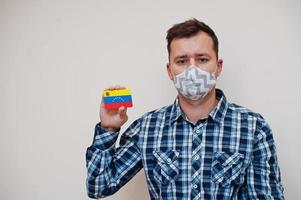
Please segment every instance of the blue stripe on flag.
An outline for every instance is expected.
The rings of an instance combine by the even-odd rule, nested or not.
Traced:
[[[123,96],[118,96],[104,97],[104,103],[110,103],[125,102],[131,102],[132,100],[132,99],[131,95],[127,95]]]

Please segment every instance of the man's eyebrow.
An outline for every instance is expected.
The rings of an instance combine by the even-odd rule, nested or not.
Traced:
[[[207,53],[198,53],[200,54],[196,54],[196,56],[206,56],[210,57],[211,56]]]
[[[189,56],[185,55],[179,55],[178,57],[177,55],[174,59],[174,60],[182,58],[187,58]]]
[[[205,56],[209,57],[211,56],[207,53],[197,53],[199,54],[195,54],[195,56],[202,57],[200,56]],[[177,56],[173,59],[175,60],[183,58],[187,58],[189,56],[185,55],[181,55]]]

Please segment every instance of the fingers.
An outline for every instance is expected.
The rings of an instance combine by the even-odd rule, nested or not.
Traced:
[[[119,113],[121,118],[126,118],[127,116],[126,114],[127,108],[123,106],[121,106],[120,108],[119,106],[118,113]],[[119,85],[113,85],[115,86],[111,86],[105,89],[106,90],[117,90],[126,89],[126,87]],[[104,103],[103,98],[102,96],[101,103],[101,107],[104,108]]]
[[[126,89],[126,87],[118,85],[114,85],[116,86],[111,86],[105,89],[106,90],[115,90]]]
[[[104,100],[102,95],[101,99],[101,103],[100,104],[101,108],[104,108]]]
[[[126,89],[126,87],[118,85],[113,85],[115,86],[111,86],[105,89],[106,90],[115,90]],[[102,96],[101,101],[101,106],[104,107],[103,98]]]

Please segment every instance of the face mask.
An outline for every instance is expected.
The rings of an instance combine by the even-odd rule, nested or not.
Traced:
[[[214,72],[210,73],[192,65],[193,66],[189,66],[186,70],[179,74],[174,76],[173,82],[174,81],[175,88],[186,98],[192,100],[199,100],[205,97],[211,90],[215,85],[216,83]]]

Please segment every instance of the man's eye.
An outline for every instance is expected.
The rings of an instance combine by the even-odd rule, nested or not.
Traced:
[[[201,63],[204,63],[208,61],[208,59],[206,58],[200,58],[197,60]]]
[[[180,65],[183,64],[187,63],[186,62],[186,60],[182,59],[183,60],[178,60],[176,63]]]

